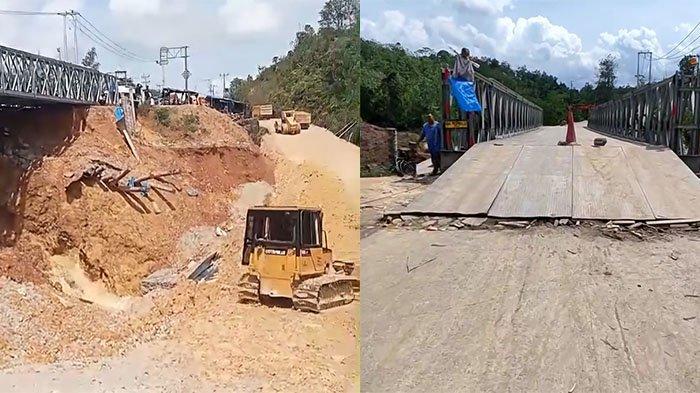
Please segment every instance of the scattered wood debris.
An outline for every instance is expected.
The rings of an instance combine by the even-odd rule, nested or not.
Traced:
[[[528,221],[499,221],[498,224],[504,226],[520,228],[524,228],[530,224]]]
[[[160,197],[173,211],[174,207],[162,192],[173,193],[181,191],[180,187],[169,178],[172,176],[180,174],[181,170],[175,170],[152,173],[138,177],[134,176],[127,177],[132,171],[128,168],[123,169],[121,165],[116,165],[100,159],[91,159],[89,164],[85,169],[74,172],[69,178],[66,188],[71,187],[74,183],[85,180],[94,181],[106,191],[113,191],[125,194],[142,209],[147,211],[139,195],[144,197],[150,201],[153,211],[157,214],[161,212],[159,205],[150,195],[151,191]]]

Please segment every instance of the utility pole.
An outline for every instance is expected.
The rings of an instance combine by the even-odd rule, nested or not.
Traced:
[[[212,81],[214,80],[211,78],[205,78],[204,81],[208,82],[210,96],[213,97],[214,93],[214,87]]]
[[[221,73],[220,75],[222,78],[222,98],[227,98],[225,97],[226,85],[226,76],[231,75],[228,73]]]
[[[142,74],[141,76],[143,84],[146,85],[148,85],[150,82],[150,74]]]
[[[67,44],[67,13],[62,13],[63,19],[63,56],[67,58],[68,49]]]
[[[72,16],[73,20],[73,31],[74,35],[75,53],[75,64],[79,64],[78,44],[77,37],[77,14],[74,10],[70,10],[70,15]]]
[[[191,75],[191,73],[188,68],[188,46],[182,46],[180,47],[160,47],[160,58],[157,63],[162,66],[163,74],[163,85],[165,85],[165,70],[164,66],[168,64],[170,59],[184,58],[184,70],[182,74],[185,84],[185,90],[188,90],[188,80]]]
[[[637,80],[637,86],[639,87],[642,83],[644,76],[641,72],[643,72],[644,63],[648,60],[649,64],[648,69],[648,76],[647,83],[651,83],[651,79],[652,75],[651,73],[652,65],[652,51],[639,51],[637,61],[637,72],[635,76]]]

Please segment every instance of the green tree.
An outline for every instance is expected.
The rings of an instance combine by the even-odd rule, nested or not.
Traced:
[[[245,93],[243,88],[245,83],[243,79],[235,77],[231,80],[229,90],[229,94],[231,99],[241,101],[245,100]]]
[[[614,86],[616,79],[616,72],[617,64],[613,55],[609,54],[604,58],[599,61],[598,74],[595,91],[596,95],[596,103],[600,103],[608,101],[612,99],[615,86]]]
[[[97,53],[95,47],[92,47],[85,55],[81,62],[83,66],[98,70],[100,66],[100,64],[97,60]]]
[[[245,80],[232,81],[231,91],[238,100],[245,101],[253,105],[270,103],[277,108],[304,110],[312,113],[312,121],[333,131],[337,131],[347,124],[353,122],[359,122],[360,100],[359,75],[361,71],[360,57],[359,21],[353,17],[353,25],[349,28],[342,24],[339,30],[332,24],[316,31],[308,24],[303,30],[296,33],[293,48],[283,56],[277,56],[275,64],[260,66],[257,77],[249,77]],[[355,132],[357,139],[359,144],[359,133]]]
[[[331,28],[337,30],[342,30],[350,28],[355,24],[359,10],[359,0],[328,0],[320,12],[319,26],[323,28]]]

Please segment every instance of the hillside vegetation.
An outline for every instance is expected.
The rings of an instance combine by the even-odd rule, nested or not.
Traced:
[[[436,52],[429,48],[424,48],[412,53],[398,44],[384,44],[362,39],[361,44],[362,67],[361,72],[361,115],[364,120],[378,125],[409,129],[420,127],[427,113],[440,114],[441,79],[440,70],[444,67],[453,67],[454,55],[446,51]],[[543,108],[543,120],[545,125],[556,125],[564,121],[567,103],[604,102],[631,89],[630,87],[614,87],[615,61],[609,57],[601,60],[598,80],[595,87],[589,83],[579,90],[570,88],[555,77],[539,70],[530,70],[523,66],[514,70],[508,63],[491,58],[484,57],[476,59],[481,66],[478,72],[487,77],[495,79]],[[577,112],[577,121],[585,115]]]
[[[309,25],[296,34],[293,47],[286,55],[273,58],[271,66],[259,67],[259,73],[256,77],[248,76],[247,80],[235,79],[231,84],[231,91],[234,98],[246,101],[253,105],[268,103],[280,108],[290,108],[309,111],[312,115],[313,122],[336,132],[350,122],[359,121],[359,89],[360,55],[359,22],[356,17],[358,9],[356,0],[329,0],[320,14],[321,18],[318,31]]]

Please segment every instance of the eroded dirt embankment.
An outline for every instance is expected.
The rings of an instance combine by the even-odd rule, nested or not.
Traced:
[[[115,126],[110,108],[94,107],[87,111],[62,108],[17,113],[11,121],[5,122],[12,136],[6,143],[11,154],[3,154],[3,194],[2,225],[4,244],[11,247],[2,251],[1,273],[18,281],[45,282],[51,269],[49,261],[55,254],[77,258],[90,277],[104,282],[109,289],[121,295],[138,293],[141,278],[161,267],[177,263],[180,256],[177,247],[180,236],[193,226],[216,225],[225,220],[229,213],[229,201],[233,196],[233,189],[240,184],[261,180],[274,183],[273,168],[255,145],[245,142],[247,135],[226,118],[216,119],[220,114],[205,108],[190,108],[208,123],[222,122],[228,125],[198,130],[184,136],[180,133],[157,133],[143,125],[135,135],[140,162],[131,155]],[[165,199],[155,197],[155,203],[142,197],[143,205],[134,203],[122,193],[106,190],[94,181],[74,181],[71,176],[89,166],[93,160],[101,160],[122,168],[131,168],[130,176],[139,177],[150,173],[178,170],[183,172],[171,179],[183,191],[165,194]]]
[[[359,382],[357,303],[316,316],[289,309],[238,304],[234,286],[241,273],[240,253],[246,207],[261,203],[322,206],[328,238],[336,258],[359,259],[359,204],[348,195],[360,193],[342,166],[359,160],[359,151],[352,152],[351,146],[330,146],[351,151],[349,162],[318,163],[318,148],[306,149],[295,140],[292,152],[265,145],[259,149],[244,131],[223,114],[198,106],[167,107],[169,114],[143,111],[133,138],[142,161],[136,162],[114,125],[111,108],[93,108],[84,113],[57,111],[52,119],[47,112],[28,114],[9,126],[15,140],[8,158],[0,157],[0,183],[15,191],[0,194],[0,222],[3,240],[0,255],[0,381],[3,386],[22,386],[23,377],[47,389],[78,389],[98,383],[106,390],[133,390],[131,383],[167,391],[181,391],[183,380],[172,376],[188,375],[198,389],[210,382],[223,391],[259,390],[312,391],[342,391]],[[134,176],[177,169],[184,171],[172,179],[183,191],[166,194],[167,203],[154,195],[157,211],[152,201],[139,197],[148,211],[94,181],[72,181],[71,176],[95,160],[103,160],[121,168],[130,167]],[[215,250],[223,255],[215,281],[198,283],[182,279],[170,290],[155,290],[139,297],[139,281],[153,271],[186,263],[189,257]],[[134,367],[117,366],[133,358],[140,359]],[[34,154],[23,161],[16,151]],[[42,120],[35,124],[28,121],[27,116]]]

